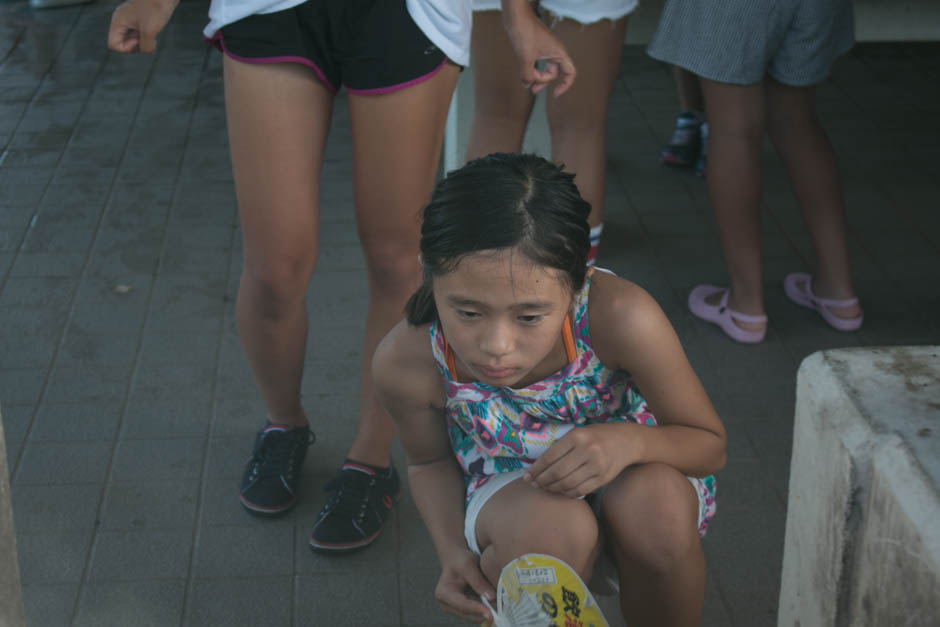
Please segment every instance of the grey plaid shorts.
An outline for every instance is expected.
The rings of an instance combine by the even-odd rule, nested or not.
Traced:
[[[731,84],[748,85],[759,82],[768,74],[779,82],[793,86],[817,85],[828,76],[835,58],[850,49],[854,42],[854,23],[851,0],[666,0],[658,27],[648,48],[648,54],[657,59],[679,66],[707,79]]]

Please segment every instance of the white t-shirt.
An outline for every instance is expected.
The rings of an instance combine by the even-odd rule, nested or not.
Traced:
[[[411,17],[424,34],[451,60],[460,65],[465,66],[469,65],[472,16],[471,0],[406,0],[407,8]],[[203,32],[207,38],[211,38],[220,28],[250,15],[269,13],[285,10],[300,4],[306,0],[211,0],[209,11],[210,20]]]

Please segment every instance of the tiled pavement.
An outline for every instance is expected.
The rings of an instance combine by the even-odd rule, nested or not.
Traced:
[[[309,299],[313,325],[304,390],[320,438],[307,464],[302,506],[281,521],[257,521],[239,509],[235,484],[263,411],[239,347],[231,314],[242,254],[223,123],[220,58],[199,39],[205,3],[182,3],[154,58],[111,55],[103,48],[111,3],[32,13],[23,1],[0,4],[0,385],[26,606],[31,625],[453,625],[431,599],[437,568],[432,548],[409,498],[405,498],[387,531],[372,549],[349,558],[329,559],[310,554],[305,537],[323,498],[320,487],[339,462],[354,430],[357,359],[365,287],[352,216],[349,124],[343,106],[337,107],[324,173],[323,251]],[[862,45],[838,63],[834,76],[819,91],[820,109],[840,157],[845,182],[855,275],[867,316],[862,332],[842,336],[785,300],[779,285],[784,272],[810,267],[810,246],[779,162],[767,149],[763,212],[769,334],[762,346],[738,346],[688,315],[682,303],[690,285],[725,277],[704,183],[690,174],[656,165],[657,150],[670,131],[676,104],[669,72],[634,47],[626,47],[610,120],[608,216],[600,263],[643,285],[660,299],[729,429],[729,465],[719,476],[719,513],[705,542],[709,572],[705,625],[773,626],[781,560],[796,366],[816,349],[861,345],[940,343],[940,75],[940,45]]]

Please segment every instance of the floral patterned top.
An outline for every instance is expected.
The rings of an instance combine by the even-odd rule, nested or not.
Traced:
[[[607,368],[596,356],[591,343],[587,305],[591,281],[589,277],[575,299],[574,318],[571,323],[574,340],[574,355],[569,354],[570,363],[548,378],[523,388],[496,387],[480,382],[458,383],[447,364],[449,347],[439,324],[431,323],[430,334],[434,356],[444,381],[446,396],[446,417],[450,441],[466,479],[468,503],[476,489],[495,475],[529,466],[557,440],[574,427],[598,423],[628,421],[651,426],[657,424],[644,399],[626,372]]]

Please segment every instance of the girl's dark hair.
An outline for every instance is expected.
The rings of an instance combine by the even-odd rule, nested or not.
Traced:
[[[574,183],[574,175],[540,157],[529,154],[495,153],[472,161],[450,173],[437,184],[430,202],[424,210],[420,247],[424,269],[424,282],[406,304],[406,320],[414,326],[437,320],[437,313],[432,290],[432,278],[452,271],[466,255],[482,251],[514,248],[533,263],[561,270],[574,292],[584,285],[587,256],[590,248],[588,218],[590,206],[580,195]]]

